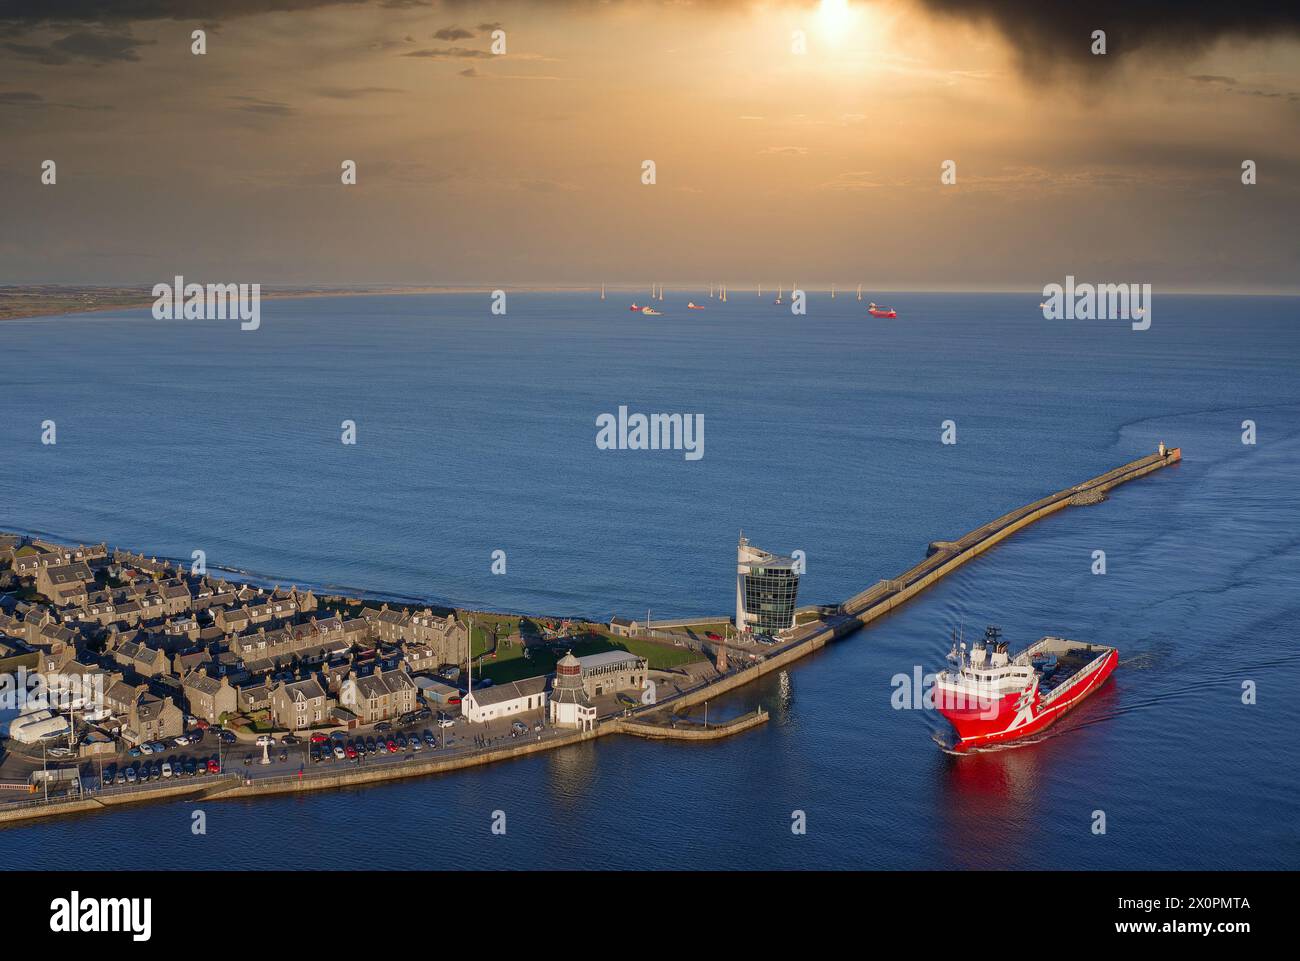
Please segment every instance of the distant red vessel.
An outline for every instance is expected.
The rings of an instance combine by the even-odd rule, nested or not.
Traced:
[[[996,743],[1014,741],[1047,728],[1100,687],[1113,672],[1119,655],[1116,648],[1047,636],[1012,658],[996,627],[989,627],[983,640],[975,643],[967,657],[964,642],[959,652],[956,641],[948,658],[955,667],[936,676],[935,706],[954,727],[959,737],[955,750],[962,751]]]
[[[868,311],[872,316],[884,318],[897,318],[897,311],[891,307],[880,306],[870,302],[868,307]]]
[[[634,303],[629,307],[629,310],[634,311],[639,311],[643,310],[643,308]]]

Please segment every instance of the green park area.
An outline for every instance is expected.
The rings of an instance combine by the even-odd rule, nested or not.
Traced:
[[[555,663],[569,651],[579,657],[615,650],[624,650],[646,658],[651,669],[668,670],[703,659],[701,654],[687,647],[610,635],[601,624],[572,624],[565,633],[556,633],[560,627],[559,622],[515,616],[464,613],[461,618],[472,617],[474,624],[472,646],[475,658],[475,678],[489,678],[495,683],[504,683],[555,672]]]

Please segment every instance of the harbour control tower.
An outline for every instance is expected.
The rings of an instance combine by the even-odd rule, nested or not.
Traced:
[[[738,543],[737,566],[736,627],[739,632],[777,635],[794,627],[799,577],[797,561],[793,557],[779,556],[750,545],[742,532]]]

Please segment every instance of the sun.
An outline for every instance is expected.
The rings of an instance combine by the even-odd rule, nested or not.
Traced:
[[[852,24],[854,17],[854,11],[849,0],[821,0],[818,15],[818,23],[820,28],[829,33],[837,33],[846,29]]]
[[[817,24],[819,32],[826,38],[833,41],[839,41],[857,22],[859,10],[848,0],[821,0],[817,15]]]

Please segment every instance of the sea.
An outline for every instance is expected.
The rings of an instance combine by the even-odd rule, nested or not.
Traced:
[[[619,736],[468,771],[317,795],[205,803],[206,833],[193,833],[195,803],[162,803],[0,829],[0,851],[11,866],[63,868],[214,868],[1161,869],[1300,869],[1300,640],[1300,298],[1157,295],[1145,331],[1124,320],[1044,320],[1037,294],[873,293],[899,310],[897,319],[873,319],[855,297],[810,291],[803,316],[750,290],[711,300],[707,291],[669,292],[657,317],[628,310],[645,292],[611,292],[603,303],[596,293],[510,293],[502,315],[486,293],[265,299],[256,331],[232,321],[156,321],[147,309],[0,322],[0,528],[190,560],[201,550],[209,569],[265,582],[487,610],[592,618],[725,616],[734,610],[736,539],[807,559],[799,603],[835,603],[920,561],[931,541],[955,537],[1013,508],[1168,445],[1182,448],[1182,463],[1115,490],[1105,503],[1063,511],[1014,536],[870,627],[709,705],[713,718],[766,706],[771,722],[737,737],[703,744],[650,742]],[[974,637],[994,623],[1015,650],[1049,633],[1119,647],[1120,665],[1106,686],[1035,742],[966,757],[945,752],[948,726],[907,687],[944,666],[953,631]],[[620,409],[703,418],[703,457],[681,450],[601,449],[597,420]]]

